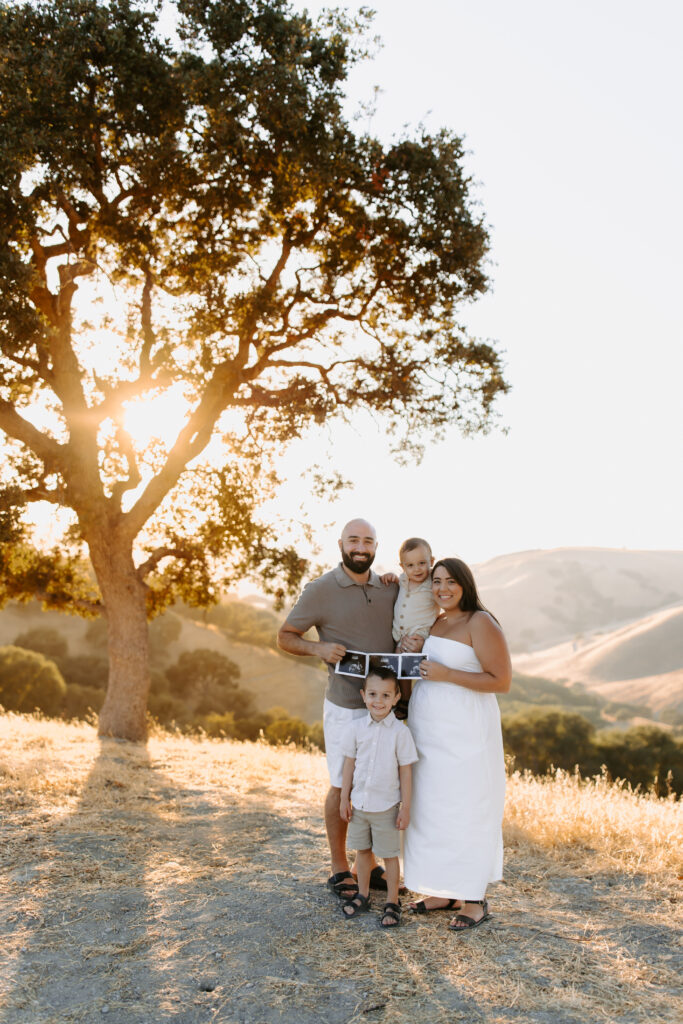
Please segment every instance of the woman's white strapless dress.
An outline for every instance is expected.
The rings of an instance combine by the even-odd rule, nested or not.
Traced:
[[[502,829],[505,789],[505,772],[499,708],[494,694],[477,692],[451,683],[420,680],[415,683],[410,701],[408,722],[420,759],[413,767],[413,793],[410,824],[404,837],[404,879],[408,889],[427,895],[468,900],[484,899],[488,883],[502,879],[503,855]],[[482,668],[472,647],[447,638],[429,636],[423,650],[433,660],[460,671],[481,672]]]

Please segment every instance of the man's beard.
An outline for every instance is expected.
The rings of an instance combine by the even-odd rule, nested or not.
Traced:
[[[374,561],[374,554],[352,554],[347,552],[342,549],[341,555],[344,566],[352,572],[360,574],[368,570]]]

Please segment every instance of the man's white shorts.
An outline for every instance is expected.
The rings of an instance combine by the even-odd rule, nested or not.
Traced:
[[[325,699],[323,707],[323,726],[327,763],[331,787],[341,788],[344,757],[342,750],[342,743],[344,734],[349,724],[355,719],[367,715],[367,708],[353,709],[343,708]]]

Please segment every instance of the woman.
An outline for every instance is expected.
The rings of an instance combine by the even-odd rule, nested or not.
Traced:
[[[404,876],[407,887],[428,897],[408,906],[418,914],[440,909],[458,911],[448,926],[455,931],[463,931],[481,924],[488,917],[487,884],[502,878],[502,822],[505,787],[505,776],[500,716],[495,694],[509,691],[511,679],[510,655],[501,628],[480,601],[472,573],[465,563],[453,557],[437,561],[432,574],[433,593],[442,610],[425,643],[420,679],[415,683],[409,706],[409,724],[420,758],[413,768],[412,819],[405,836]]]

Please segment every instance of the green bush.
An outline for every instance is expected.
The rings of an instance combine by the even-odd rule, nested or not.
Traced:
[[[30,713],[37,710],[52,716],[59,713],[66,694],[67,687],[56,665],[41,654],[21,647],[8,646],[0,648],[0,704],[7,710]]]
[[[82,688],[92,688],[106,690],[109,670],[108,660],[97,654],[88,654],[84,655],[70,655],[56,659],[58,667],[68,686],[76,685]]]
[[[174,695],[187,697],[194,693],[203,691],[213,686],[226,691],[237,688],[237,681],[240,675],[239,667],[231,660],[218,652],[208,649],[200,648],[182,653],[175,664],[167,669],[165,674],[169,684],[169,689]]]
[[[669,790],[679,795],[683,792],[683,744],[672,737],[670,733],[654,726],[641,726],[624,731],[606,730],[596,736],[596,758],[607,770],[613,779],[623,779],[646,790],[652,789],[658,796],[666,796]]]
[[[14,640],[13,645],[39,653],[52,660],[56,660],[67,655],[68,649],[68,643],[57,629],[37,627],[21,633]]]
[[[222,737],[230,738],[235,736],[235,716],[231,711],[223,714],[212,713],[206,716],[200,724],[208,736],[217,738]]]
[[[578,714],[555,709],[538,708],[502,717],[502,729],[506,752],[514,756],[516,767],[543,775],[552,767],[565,769],[569,771],[587,761],[593,752],[594,727],[588,720]]]
[[[182,629],[182,621],[177,615],[167,612],[153,619],[149,624],[149,643],[150,659],[152,663],[167,662],[169,657],[168,650],[171,644],[177,641]]]
[[[309,728],[307,724],[299,718],[292,717],[280,718],[270,723],[263,732],[267,741],[273,744],[286,743],[293,742],[297,744],[302,745],[309,740]]]
[[[62,718],[86,720],[91,714],[99,712],[105,697],[105,690],[98,688],[76,684],[67,684],[66,692],[61,710]]]

